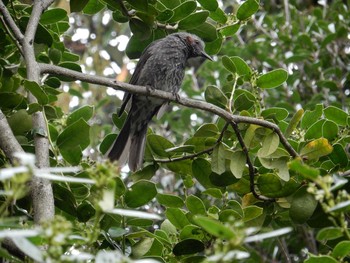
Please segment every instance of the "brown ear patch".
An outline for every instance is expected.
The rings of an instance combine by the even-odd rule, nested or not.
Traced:
[[[192,36],[188,36],[186,37],[186,41],[189,45],[193,45],[195,41],[194,38],[190,37]]]

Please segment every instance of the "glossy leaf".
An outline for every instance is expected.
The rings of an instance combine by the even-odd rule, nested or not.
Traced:
[[[251,69],[245,61],[241,58],[237,56],[232,56],[234,57],[230,57],[231,60],[235,66],[236,70],[236,73],[240,76],[250,76],[252,74],[252,70]]]
[[[174,153],[165,151],[168,149],[174,147],[174,144],[173,144],[169,141],[163,137],[158,135],[152,134],[151,134],[147,136],[147,142],[149,146],[150,146],[153,152],[159,156],[164,157],[170,157],[174,155]]]
[[[136,208],[144,205],[151,201],[157,194],[157,190],[155,184],[152,182],[144,180],[140,180],[132,185],[127,191],[125,194],[125,202],[128,207],[132,208]]]
[[[198,0],[198,1],[203,8],[210,11],[215,11],[218,7],[218,2],[215,0]]]
[[[185,214],[181,209],[177,208],[167,208],[165,214],[168,220],[178,229],[183,229],[185,226],[190,224]]]
[[[300,174],[305,178],[307,179],[314,180],[318,177],[319,173],[319,170],[311,167],[307,165],[302,163],[300,159],[294,159],[296,160],[292,160],[288,165],[290,169]]]
[[[185,239],[174,245],[173,252],[175,256],[179,256],[183,255],[194,254],[199,252],[204,251],[205,247],[203,243],[200,241],[196,239]]]
[[[334,121],[335,123],[339,125],[346,126],[347,124],[347,119],[350,117],[349,114],[338,108],[333,106],[330,106],[324,109],[324,113],[327,119],[330,120]]]
[[[262,157],[266,157],[270,155],[276,151],[279,145],[280,139],[279,141],[279,136],[275,133],[274,132],[269,134],[263,139],[262,146],[262,147],[258,152],[258,156]]]
[[[204,204],[201,199],[193,195],[189,195],[186,199],[186,201],[185,202],[188,209],[192,214],[196,215],[200,214],[201,215],[206,215],[206,209]]]
[[[258,77],[256,82],[257,86],[263,89],[268,89],[277,87],[281,85],[287,80],[288,76],[288,74],[286,70],[282,69],[278,69],[271,71]]]
[[[226,69],[233,73],[237,72],[236,71],[236,68],[234,63],[232,61],[228,56],[224,55],[221,59],[222,59],[222,63]]]
[[[285,132],[285,136],[288,138],[296,128],[303,116],[304,112],[304,110],[303,109],[299,109],[293,116],[289,123],[287,128]]]
[[[175,207],[180,208],[184,206],[184,201],[179,197],[175,195],[166,194],[162,194],[158,193],[156,197],[158,202],[162,205],[166,207]]]
[[[89,1],[90,0],[71,0],[70,3],[70,12],[79,12],[83,10],[83,9]]]
[[[92,117],[94,113],[94,107],[92,106],[87,105],[77,109],[70,114],[67,119],[67,125],[70,125],[81,118],[85,120],[86,122],[90,120]]]
[[[300,183],[299,183],[293,178],[286,182],[282,182],[278,176],[274,174],[270,173],[266,174],[263,174],[258,177],[257,184],[258,188],[262,195],[273,198],[279,198],[288,196],[295,192],[300,186]]]
[[[337,227],[328,227],[322,229],[317,233],[316,238],[319,241],[325,241],[337,239],[343,236],[342,229]]]
[[[193,175],[203,187],[208,188],[215,188],[215,186],[211,183],[210,178],[209,178],[212,172],[211,171],[211,165],[207,160],[200,158],[196,158],[192,163],[192,171]]]
[[[221,108],[225,108],[227,104],[227,98],[221,90],[214,86],[208,86],[206,90],[205,91],[205,97],[206,101],[215,105]]]
[[[230,158],[230,170],[234,176],[238,179],[242,177],[243,176],[243,172],[246,167],[246,155],[242,152],[244,151],[237,151],[233,153]]]
[[[247,0],[240,5],[237,11],[236,15],[239,20],[245,20],[249,18],[258,11],[259,7],[259,1],[253,0]]]
[[[179,29],[185,29],[183,30],[191,29],[195,28],[204,23],[209,15],[209,12],[207,11],[201,11],[192,14],[188,16],[179,22],[178,25]]]
[[[67,16],[67,11],[63,9],[59,8],[53,8],[46,11],[41,15],[40,19],[40,23],[41,23],[44,25],[48,24],[52,24],[60,21],[66,18]]]
[[[192,13],[193,13],[196,8],[197,5],[195,1],[190,1],[192,0],[184,2],[178,6],[174,9],[173,10],[174,14],[168,22],[170,23],[179,21],[186,17]]]
[[[215,147],[213,151],[212,156],[211,170],[216,173],[218,174],[222,174],[226,169],[225,165],[226,159],[226,150],[223,144],[221,143]]]
[[[210,234],[216,237],[226,239],[230,239],[235,237],[235,235],[233,231],[228,227],[224,225],[220,222],[216,220],[207,217],[201,216],[195,216],[193,220],[206,231]]]
[[[334,248],[333,253],[332,251],[332,256],[336,258],[342,258],[348,256],[350,253],[350,241],[345,240],[338,243]]]
[[[330,154],[333,150],[332,144],[331,146],[328,141],[328,140],[324,138],[320,138],[313,141],[312,141],[305,146],[301,149],[300,154],[301,156],[305,157],[310,160],[313,159],[317,159],[323,156]]]

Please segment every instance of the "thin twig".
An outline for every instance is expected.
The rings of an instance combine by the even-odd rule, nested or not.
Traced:
[[[193,159],[204,154],[212,152],[216,146],[220,143],[224,135],[225,130],[226,131],[229,124],[228,121],[223,128],[218,139],[217,140],[214,145],[202,151],[195,153],[196,154],[186,155],[181,157],[165,159],[156,159],[153,161],[160,163],[167,163],[185,160],[189,159]]]
[[[275,201],[275,199],[264,196],[256,192],[255,185],[255,169],[251,160],[249,156],[249,153],[237,124],[235,122],[231,122],[231,126],[232,126],[235,132],[237,138],[246,157],[246,162],[248,166],[250,182],[250,190],[251,192],[257,199],[265,201]]]

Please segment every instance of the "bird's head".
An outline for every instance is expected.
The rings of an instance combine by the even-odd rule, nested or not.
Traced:
[[[204,42],[197,36],[192,34],[186,33],[179,33],[179,35],[183,42],[185,42],[189,52],[189,57],[203,57],[212,61],[213,60],[204,50]]]

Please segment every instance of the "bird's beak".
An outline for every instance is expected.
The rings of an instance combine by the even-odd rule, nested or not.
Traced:
[[[201,52],[201,56],[210,60],[211,61],[213,61],[213,59],[207,54],[203,51]]]

